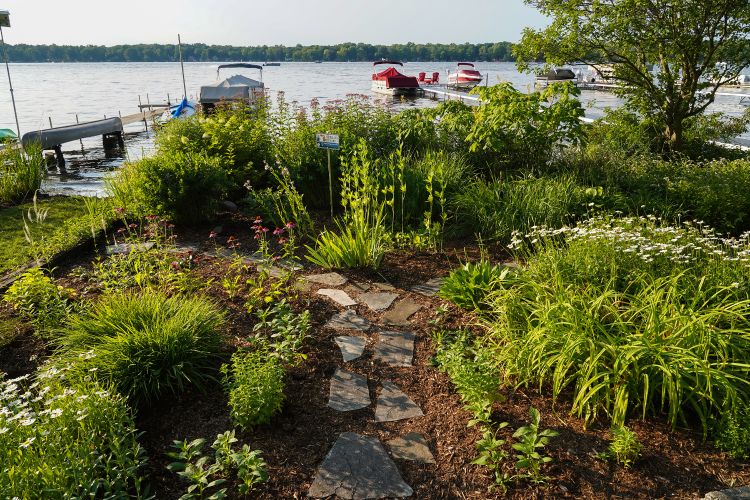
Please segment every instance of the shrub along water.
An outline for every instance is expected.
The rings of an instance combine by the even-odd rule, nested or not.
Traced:
[[[29,199],[41,186],[45,171],[45,166],[41,148],[35,144],[30,144],[25,150],[9,145],[0,150],[0,205],[13,205]]]

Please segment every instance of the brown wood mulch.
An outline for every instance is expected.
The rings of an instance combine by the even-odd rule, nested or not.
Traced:
[[[544,470],[550,481],[545,485],[510,484],[508,493],[490,489],[492,475],[486,468],[469,464],[476,457],[475,444],[481,432],[466,425],[471,416],[464,408],[448,377],[432,365],[434,350],[430,337],[431,322],[439,305],[448,306],[447,324],[455,326],[470,324],[472,318],[437,298],[427,298],[404,289],[446,273],[464,259],[477,257],[477,249],[449,245],[443,255],[398,252],[387,257],[380,272],[341,272],[352,280],[368,282],[388,281],[399,289],[399,293],[425,305],[410,321],[417,336],[413,368],[392,368],[374,360],[369,348],[361,358],[343,365],[334,338],[337,333],[322,327],[339,308],[311,291],[301,293],[294,303],[295,309],[311,311],[312,328],[304,348],[307,359],[287,374],[285,407],[269,424],[238,434],[242,442],[261,450],[269,468],[270,480],[256,489],[251,498],[304,498],[318,467],[341,432],[354,432],[379,438],[382,443],[414,431],[425,435],[437,464],[396,461],[405,480],[414,490],[414,498],[486,499],[491,498],[699,498],[709,491],[750,483],[749,466],[718,451],[694,432],[670,429],[661,419],[628,422],[644,445],[643,457],[628,470],[596,456],[607,449],[610,432],[604,423],[585,428],[580,420],[569,415],[565,400],[553,405],[551,399],[530,388],[506,393],[507,401],[496,404],[494,418],[511,424],[501,433],[507,440],[515,429],[527,423],[530,405],[541,410],[543,426],[559,431],[546,450],[553,460]],[[216,435],[232,428],[225,395],[218,382],[203,392],[193,390],[138,410],[136,422],[149,457],[148,472],[157,498],[179,498],[186,485],[165,469],[168,459],[164,456],[173,440],[189,440],[201,437],[211,443]],[[348,413],[338,413],[327,406],[330,377],[338,366],[370,374],[371,398],[375,401],[375,389],[384,379],[393,381],[425,412],[423,417],[399,422],[375,423],[374,406]],[[250,334],[253,323],[240,298],[230,302],[218,284],[227,271],[227,261],[208,259],[198,264],[199,274],[215,279],[208,293],[228,311],[228,352]],[[0,369],[14,376],[31,372],[49,352],[47,345],[28,331],[0,350]],[[61,284],[91,295],[75,268],[91,265],[91,253],[59,267],[56,272]],[[374,321],[380,316],[359,305],[356,312]],[[509,457],[504,468],[512,474],[513,459]],[[188,241],[200,240],[200,230],[188,237]],[[7,307],[0,307],[0,314],[13,314]]]

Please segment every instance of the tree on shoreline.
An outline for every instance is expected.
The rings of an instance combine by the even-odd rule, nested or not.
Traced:
[[[547,28],[539,30],[525,28],[521,42],[513,48],[520,69],[526,70],[542,53],[550,66],[585,62],[600,71],[612,67],[612,78],[620,84],[616,93],[625,99],[627,108],[653,124],[660,131],[659,139],[667,151],[674,152],[683,149],[685,132],[691,120],[701,115],[713,101],[720,86],[733,82],[744,68],[750,65],[750,1],[741,0],[524,0],[553,20]]]

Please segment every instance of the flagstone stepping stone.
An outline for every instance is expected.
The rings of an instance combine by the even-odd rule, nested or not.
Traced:
[[[392,366],[411,366],[414,349],[414,333],[410,332],[401,332],[381,331],[379,334],[379,340],[374,349],[374,357]]]
[[[282,269],[273,265],[263,264],[257,266],[257,270],[260,274],[260,272],[267,272],[269,276],[276,278],[280,278],[288,274]]]
[[[348,309],[333,316],[325,326],[326,327],[336,329],[352,329],[366,332],[371,326],[371,322],[360,316],[354,311],[354,310]]]
[[[366,339],[360,337],[346,336],[339,336],[334,339],[342,354],[343,361],[348,362],[356,359],[360,357],[364,351],[366,343]]]
[[[396,303],[394,307],[383,315],[382,319],[385,324],[394,325],[403,325],[408,324],[408,318],[421,309],[423,306],[409,299],[405,299]]]
[[[292,271],[299,271],[304,269],[304,266],[299,262],[294,260],[286,259],[280,259],[275,263],[279,266],[285,269]]]
[[[710,492],[703,497],[703,500],[741,500],[750,499],[750,487],[746,486],[743,487]]]
[[[377,400],[375,412],[375,420],[378,422],[385,422],[402,420],[417,417],[423,416],[421,409],[404,393],[394,384],[389,381],[384,381],[382,385],[382,390]]]
[[[357,282],[352,281],[344,290],[350,293],[361,294],[368,291],[371,287],[368,284]]]
[[[403,480],[397,467],[378,439],[349,432],[341,434],[323,461],[308,492],[308,496],[315,498],[322,498],[335,495],[339,498],[351,500],[410,497],[413,493],[412,488]]]
[[[430,280],[423,284],[413,286],[411,289],[414,292],[427,296],[432,296],[436,295],[439,291],[445,279],[446,278],[435,278]]]
[[[366,305],[372,310],[378,312],[389,308],[394,301],[398,296],[397,294],[388,292],[371,292],[367,293],[359,294],[358,298],[360,302]]]
[[[374,283],[373,286],[374,288],[380,291],[391,291],[395,290],[395,287],[387,283],[379,282],[378,283]]]
[[[331,287],[337,287],[342,286],[347,283],[348,279],[340,274],[333,272],[334,273],[329,273],[313,275],[307,276],[306,279],[311,282]]]
[[[434,464],[435,460],[430,450],[426,441],[422,435],[418,433],[410,433],[406,435],[392,440],[387,443],[391,451],[391,453],[395,458],[423,463],[430,463]]]
[[[222,257],[235,259],[237,257],[241,258],[244,264],[248,265],[253,264],[266,264],[269,259],[265,258],[260,252],[255,252],[251,254],[244,252],[240,252],[235,249],[219,248],[217,251],[217,255]]]
[[[113,245],[106,246],[106,255],[113,255],[128,254],[132,252],[140,252],[149,250],[154,247],[154,242],[145,242],[143,243],[132,244],[130,243],[121,243]]]
[[[371,404],[367,379],[361,375],[340,369],[337,369],[330,381],[330,389],[328,406],[335,410],[342,412],[352,411],[364,408]]]
[[[342,290],[334,289],[321,289],[316,293],[319,295],[325,296],[329,298],[340,305],[345,307],[356,306],[357,302],[352,299],[347,293]]]

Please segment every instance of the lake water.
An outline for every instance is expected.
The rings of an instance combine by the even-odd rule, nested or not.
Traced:
[[[48,127],[51,119],[54,126],[73,124],[77,118],[82,121],[138,113],[139,95],[142,103],[166,102],[168,94],[172,102],[182,97],[182,81],[179,63],[49,63],[45,64],[10,64],[22,133]],[[278,91],[285,92],[287,99],[297,101],[304,105],[315,98],[321,101],[344,98],[349,94],[367,94],[389,106],[400,107],[432,105],[429,100],[421,99],[397,104],[370,93],[371,63],[283,63],[277,67],[266,67],[263,72],[263,79],[272,96]],[[120,166],[126,158],[135,159],[152,152],[153,140],[151,132],[145,132],[142,123],[126,127],[126,155],[108,158],[102,148],[100,138],[83,139],[83,150],[80,143],[69,143],[63,146],[68,164],[68,175],[61,177],[55,173],[50,173],[44,187],[49,192],[96,194],[101,193],[103,177]],[[513,63],[478,63],[478,69],[489,76],[489,84],[507,80],[520,90],[533,88],[533,76],[518,73]],[[188,94],[195,99],[201,85],[215,81],[217,63],[185,63],[185,72]],[[582,98],[589,117],[601,116],[603,109],[619,105],[619,99],[605,92],[583,91]],[[15,128],[7,82],[4,73],[0,78],[0,128]],[[406,63],[403,72],[409,74],[440,72],[443,79],[454,63],[432,62],[428,63]],[[745,108],[736,97],[718,97],[713,110],[739,115]],[[233,74],[232,70],[223,70],[222,78]],[[248,75],[257,78],[250,69]],[[750,133],[742,138],[750,140]]]

